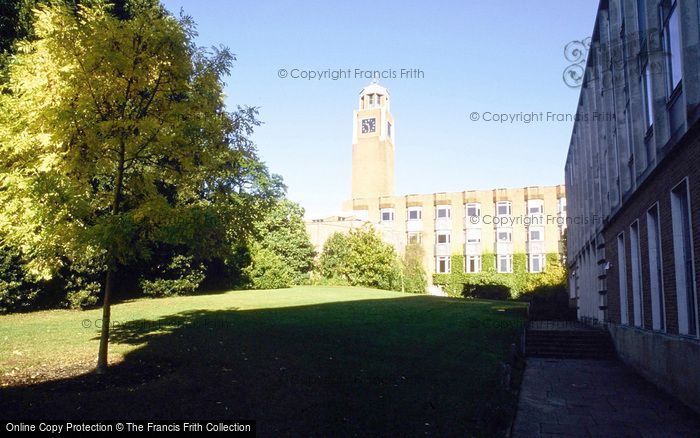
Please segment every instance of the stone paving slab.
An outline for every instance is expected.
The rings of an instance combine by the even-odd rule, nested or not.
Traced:
[[[669,395],[665,394],[618,361],[528,358],[521,389],[518,408],[512,434],[514,438],[549,437],[700,437],[700,416]]]

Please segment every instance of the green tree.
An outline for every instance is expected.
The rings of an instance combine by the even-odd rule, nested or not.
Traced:
[[[7,79],[2,70],[8,59],[14,52],[13,47],[17,42],[28,39],[33,40],[36,36],[34,32],[34,19],[33,10],[41,5],[62,4],[68,7],[77,14],[79,4],[89,5],[96,2],[93,0],[0,0],[0,84]],[[147,3],[154,7],[158,6],[158,0],[107,0],[106,3],[112,5],[109,11],[113,16],[123,19],[131,18],[135,5]]]
[[[324,246],[320,262],[322,274],[328,278],[340,278],[346,281],[349,285],[372,287],[389,290],[401,290],[401,267],[399,259],[393,247],[383,241],[373,228],[369,227],[364,229],[351,230],[347,236],[337,233],[331,235]]]
[[[232,114],[224,110],[221,77],[229,72],[233,57],[225,48],[209,53],[193,45],[193,24],[186,18],[177,20],[148,1],[134,2],[129,20],[114,18],[105,2],[95,1],[92,7],[79,6],[77,13],[65,6],[39,7],[34,24],[35,39],[20,43],[9,67],[9,80],[0,96],[0,194],[0,233],[27,257],[29,271],[38,278],[48,278],[67,261],[104,267],[103,316],[97,371],[106,372],[111,300],[119,267],[148,258],[154,241],[187,249],[187,254],[201,260],[229,251],[233,241],[244,239],[270,203],[281,196],[282,186],[278,177],[270,175],[257,158],[249,136],[257,122],[255,109],[243,108]]]
[[[345,233],[335,232],[328,237],[325,242],[319,260],[319,269],[322,276],[328,279],[338,279],[347,280],[347,276],[345,271],[350,249],[349,238]]]
[[[287,288],[294,284],[296,274],[292,266],[289,265],[281,255],[270,248],[262,246],[259,242],[253,242],[250,248],[251,260],[251,264],[244,269],[244,271],[254,289],[274,289]]]
[[[259,221],[255,225],[255,239],[261,248],[251,248],[253,265],[261,263],[268,264],[278,259],[286,266],[285,273],[289,273],[291,277],[288,283],[284,287],[294,284],[302,284],[308,281],[310,272],[313,268],[314,254],[314,248],[307,233],[303,218],[304,210],[298,204],[283,198]],[[256,283],[255,279],[250,277],[254,288],[270,288],[269,285],[262,286]]]
[[[404,256],[402,260],[402,287],[403,291],[411,293],[425,293],[428,277],[426,272],[423,266],[424,252],[421,245],[417,244],[410,244],[406,247]]]

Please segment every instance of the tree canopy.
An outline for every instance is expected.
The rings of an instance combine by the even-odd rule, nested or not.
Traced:
[[[304,211],[299,205],[291,201],[284,199],[279,202],[259,221],[255,225],[255,241],[250,246],[252,263],[247,269],[247,274],[253,287],[263,289],[286,287],[303,284],[309,280],[309,273],[313,269],[314,249],[306,230],[303,218]]]
[[[321,274],[325,277],[331,279],[341,279],[350,285],[372,287],[389,290],[401,290],[401,277],[402,273],[399,258],[392,246],[382,240],[378,233],[372,227],[350,230],[350,234],[334,233],[325,242],[319,262]]]
[[[223,255],[253,232],[252,224],[283,195],[284,187],[279,177],[268,172],[249,137],[258,122],[256,108],[240,108],[231,114],[224,106],[222,78],[228,74],[235,57],[225,48],[205,50],[194,45],[195,28],[188,17],[175,18],[151,1],[132,1],[128,18],[112,15],[113,6],[100,0],[73,8],[61,4],[36,8],[32,38],[16,44],[16,53],[8,64],[8,79],[0,96],[0,231],[4,243],[16,247],[25,258],[30,273],[38,278],[49,278],[67,264],[98,266],[105,274],[103,327],[109,327],[109,295],[121,266],[151,257],[155,245],[168,245],[200,260]],[[106,350],[106,332],[102,341]]]

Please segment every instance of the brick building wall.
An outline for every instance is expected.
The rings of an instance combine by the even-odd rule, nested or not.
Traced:
[[[635,220],[639,221],[639,239],[641,256],[643,328],[651,330],[652,326],[649,256],[647,229],[647,211],[657,202],[659,210],[665,317],[666,332],[670,334],[678,334],[678,310],[677,306],[673,232],[671,209],[671,190],[687,177],[690,196],[691,222],[693,229],[693,246],[695,257],[695,277],[696,285],[700,285],[700,270],[697,265],[700,254],[700,124],[688,132],[682,141],[674,148],[627,202],[624,208],[615,215],[604,229],[606,258],[613,264],[607,273],[608,309],[608,321],[617,324],[621,323],[618,256],[617,251],[617,236],[623,232],[625,237],[625,253],[627,280],[627,302],[630,325],[633,325],[633,311],[630,227]],[[697,316],[700,320],[700,311]]]

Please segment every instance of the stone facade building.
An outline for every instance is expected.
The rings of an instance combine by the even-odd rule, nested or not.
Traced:
[[[423,249],[425,270],[428,274],[456,272],[480,273],[484,257],[490,257],[498,273],[513,273],[513,254],[526,254],[527,271],[534,273],[543,272],[548,254],[560,254],[566,220],[566,196],[564,186],[533,187],[425,194],[414,194],[398,196],[394,194],[394,161],[396,128],[390,110],[390,95],[384,87],[374,83],[360,91],[358,108],[353,115],[352,176],[352,198],[343,204],[343,214],[307,222],[307,229],[319,253],[327,238],[334,232],[344,232],[370,224],[382,234],[384,240],[394,245],[400,255],[408,244],[420,244]],[[463,255],[464,266],[452,266],[452,255]]]
[[[568,239],[569,289],[580,319],[607,327],[612,335],[619,356],[657,384],[680,397],[693,407],[700,408],[700,312],[698,306],[700,239],[700,49],[700,8],[697,0],[602,0],[598,10],[565,169],[569,215]]]

